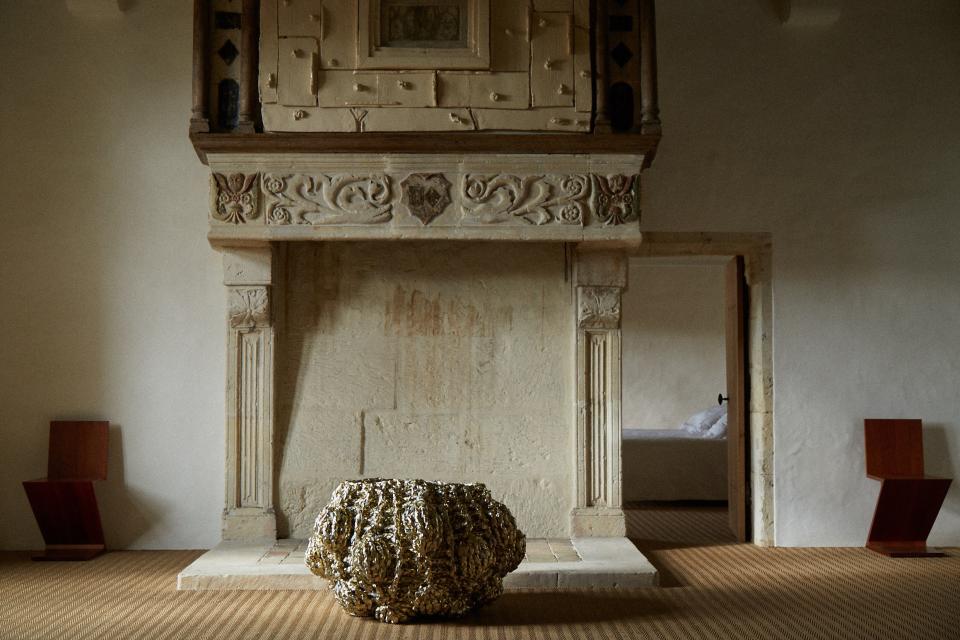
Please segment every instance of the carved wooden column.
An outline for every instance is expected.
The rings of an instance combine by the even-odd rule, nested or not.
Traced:
[[[242,7],[241,35],[242,39],[241,50],[241,67],[238,133],[254,133],[259,104],[257,95],[258,91],[257,71],[258,67],[259,18],[259,0],[243,0]]]
[[[194,0],[193,60],[192,111],[191,110],[190,133],[202,133],[209,132],[209,85],[208,35],[209,29],[209,0]]]
[[[661,124],[659,116],[658,91],[657,86],[656,38],[654,0],[640,0],[641,64],[641,105],[640,132],[644,134],[652,134],[659,135],[661,131]]]
[[[594,536],[624,536],[626,532],[622,503],[621,472],[621,294],[627,283],[627,259],[623,253],[580,253],[577,258],[576,287],[577,340],[577,505],[572,514],[572,532],[575,537]]]
[[[255,247],[228,247],[223,250],[224,280],[227,290],[227,324],[228,336],[226,396],[226,502],[223,519],[223,540],[248,540],[271,539],[276,538],[276,526],[273,505],[273,423],[274,331],[271,304],[273,276],[271,245]]]
[[[595,27],[595,65],[594,82],[596,102],[595,106],[596,110],[594,129],[596,133],[610,133],[612,129],[608,107],[608,96],[609,78],[607,70],[609,63],[608,58],[609,54],[608,41],[608,13],[607,0],[599,0],[594,5]]]

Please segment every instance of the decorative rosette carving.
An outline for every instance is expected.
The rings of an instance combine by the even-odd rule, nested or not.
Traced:
[[[621,290],[617,287],[578,286],[578,326],[582,329],[615,329],[620,326],[621,314]]]
[[[609,176],[597,175],[598,196],[596,216],[605,225],[615,226],[639,219],[636,196],[634,187],[638,182],[638,176],[618,175]]]
[[[213,184],[214,200],[212,214],[215,220],[235,224],[241,224],[258,217],[258,193],[255,187],[259,177],[258,173],[251,174],[235,173],[228,175],[213,173]]]
[[[250,328],[268,325],[270,321],[269,294],[266,287],[230,287],[228,310],[229,323],[232,328]]]

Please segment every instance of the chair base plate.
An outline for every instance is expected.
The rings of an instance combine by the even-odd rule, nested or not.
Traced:
[[[44,550],[31,556],[32,561],[85,561],[93,559],[105,551],[105,545],[48,545]]]
[[[927,547],[925,543],[868,542],[866,547],[875,552],[890,557],[946,557],[945,553],[936,549],[931,547]]]

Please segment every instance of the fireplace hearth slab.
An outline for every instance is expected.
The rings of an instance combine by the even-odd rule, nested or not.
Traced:
[[[530,589],[627,588],[649,587],[658,585],[658,575],[655,568],[627,538],[598,538],[554,539],[528,539],[527,556],[517,569],[504,578],[504,590]],[[203,555],[178,574],[177,589],[182,590],[316,590],[326,588],[327,581],[311,574],[303,562],[306,540],[282,539],[275,541],[253,542],[223,542]]]

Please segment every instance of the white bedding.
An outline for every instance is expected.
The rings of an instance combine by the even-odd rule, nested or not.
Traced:
[[[622,457],[623,501],[727,500],[727,442],[725,438],[709,438],[681,429],[628,429],[623,430]]]

